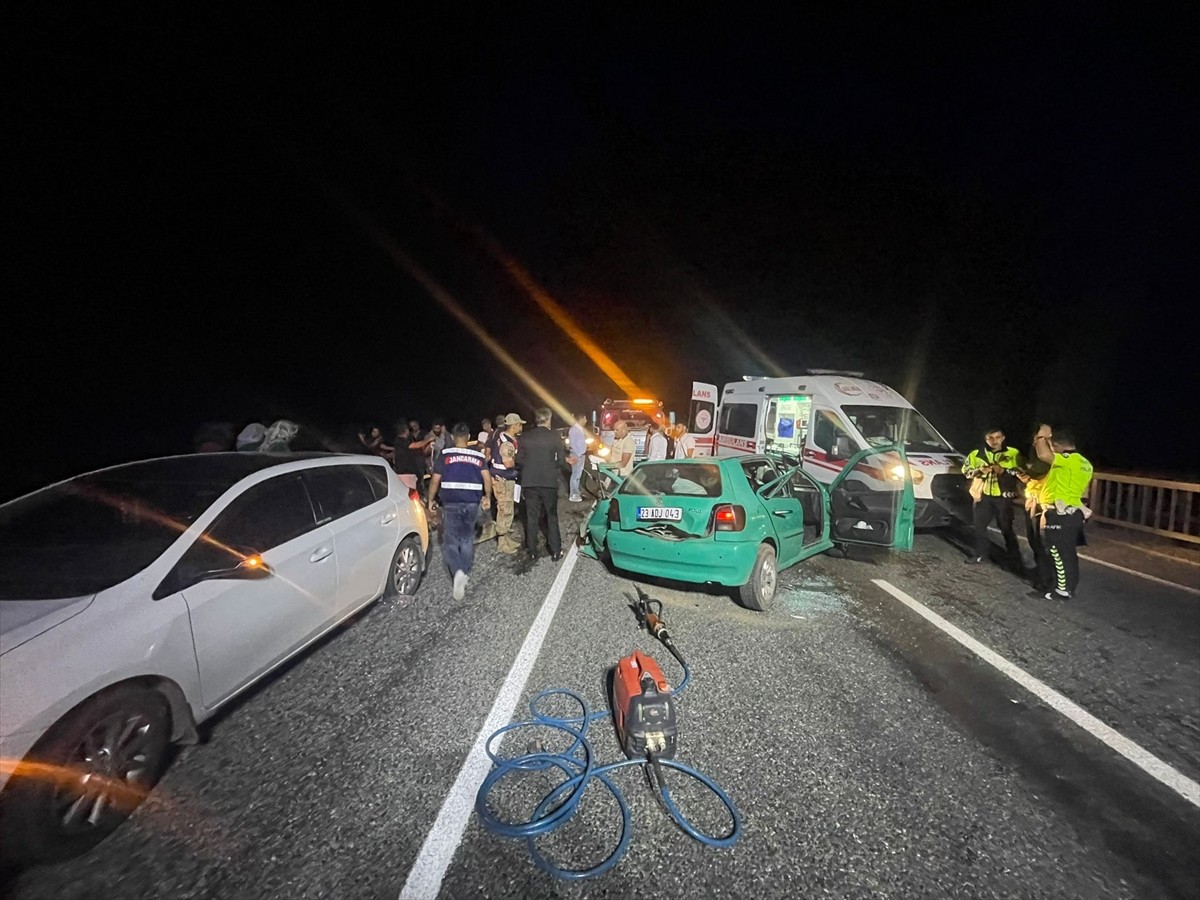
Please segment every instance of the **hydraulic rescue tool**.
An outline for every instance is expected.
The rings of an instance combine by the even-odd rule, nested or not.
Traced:
[[[662,620],[662,602],[651,599],[638,587],[638,599],[629,605],[641,626],[670,651],[683,670],[683,677],[673,691],[656,660],[639,650],[619,660],[613,671],[611,709],[591,713],[582,697],[572,690],[544,689],[531,700],[532,721],[511,723],[492,734],[484,747],[495,766],[479,788],[474,809],[485,827],[502,836],[525,839],[536,864],[558,878],[576,880],[596,876],[614,867],[629,847],[633,819],[628,805],[612,778],[615,769],[643,765],[673,821],[688,835],[710,847],[731,847],[740,834],[740,818],[731,800],[714,781],[675,759],[678,741],[676,702],[690,681],[691,672]],[[568,869],[552,864],[541,852],[535,839],[549,834],[569,820],[588,786],[597,782],[612,794],[620,809],[623,824],[616,846],[604,860],[590,868]],[[714,793],[729,813],[731,824],[727,833],[716,837],[700,831],[681,812],[670,795],[664,773],[665,768],[691,777]],[[564,777],[536,806],[524,821],[511,822],[500,817],[488,801],[493,787],[507,775],[558,770]],[[554,753],[537,740],[530,752],[516,756],[500,756],[496,746],[509,731],[529,728],[556,729],[571,738],[568,749]],[[588,733],[591,723],[612,715],[616,734],[627,759],[603,765],[597,763]],[[555,696],[567,696],[582,710],[577,716],[557,717],[541,711],[542,700]]]
[[[630,759],[644,759],[650,755],[670,759],[675,757],[677,738],[676,713],[670,688],[657,663],[639,650],[620,660],[615,671],[613,687],[613,712],[615,727],[623,749]]]
[[[654,659],[638,651],[618,661],[613,680],[613,709],[614,723],[622,748],[631,760],[652,757],[671,759],[675,757],[678,731],[672,691],[660,668]],[[647,630],[671,652],[686,672],[687,666],[674,644],[661,617],[661,601],[651,600],[639,587],[637,600],[630,604],[641,628]]]

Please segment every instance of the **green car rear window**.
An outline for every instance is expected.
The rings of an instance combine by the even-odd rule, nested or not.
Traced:
[[[664,496],[703,496],[711,498],[720,497],[723,489],[720,466],[709,463],[674,462],[639,466],[622,484],[618,493]]]

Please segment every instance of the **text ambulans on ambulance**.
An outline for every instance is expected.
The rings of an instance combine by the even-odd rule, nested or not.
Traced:
[[[931,527],[949,524],[967,491],[960,467],[964,459],[902,395],[885,385],[864,379],[861,374],[810,370],[803,375],[774,378],[750,377],[728,384],[719,393],[715,385],[694,383],[687,427],[696,440],[696,455],[731,455],[777,451],[799,459],[805,471],[823,483],[832,482],[852,455],[868,447],[902,442],[908,460],[916,503],[915,527]]]

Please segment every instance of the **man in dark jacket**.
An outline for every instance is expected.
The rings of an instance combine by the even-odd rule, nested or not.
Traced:
[[[525,550],[531,558],[536,558],[538,532],[544,527],[547,547],[553,560],[558,562],[563,556],[558,519],[558,488],[561,474],[570,472],[563,441],[551,430],[552,413],[548,408],[542,407],[534,411],[535,428],[523,435],[516,458],[520,474],[521,495],[526,507]]]

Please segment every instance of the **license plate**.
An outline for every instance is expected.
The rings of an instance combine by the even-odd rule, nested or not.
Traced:
[[[639,507],[637,510],[637,518],[640,520],[670,520],[679,521],[682,517],[682,508],[660,507],[655,507]]]

